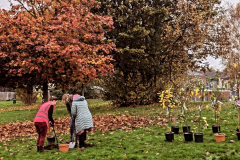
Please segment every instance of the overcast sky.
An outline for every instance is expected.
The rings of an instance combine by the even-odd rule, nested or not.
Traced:
[[[222,67],[221,62],[218,58],[218,60],[213,59],[215,58],[209,57],[208,56],[207,61],[211,64],[210,66],[215,68],[218,69],[223,69],[223,65]],[[9,9],[10,7],[10,2],[9,4],[8,0],[0,0],[0,8],[2,8]],[[223,6],[225,2],[229,2],[235,4],[240,2],[240,0],[223,0]]]

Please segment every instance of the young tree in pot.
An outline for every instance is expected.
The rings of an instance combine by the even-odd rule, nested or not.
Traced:
[[[212,126],[212,131],[213,133],[217,133],[220,132],[219,117],[219,116],[221,109],[221,104],[222,104],[219,100],[218,102],[218,97],[220,97],[220,92],[215,90],[216,91],[212,91],[211,97],[210,97],[212,102],[212,106],[214,113],[214,117],[215,121],[213,125]]]
[[[204,97],[205,86],[203,82],[202,81],[198,81],[196,85],[197,87],[196,91],[196,95],[200,94],[198,95],[201,95],[198,97],[201,97],[201,104],[198,109],[199,110],[199,114],[198,127],[198,133],[195,133],[194,136],[195,142],[203,142],[203,133],[200,133],[200,127],[201,129],[200,123],[201,125],[201,118],[202,120],[201,115],[201,109],[203,105]],[[204,117],[203,120],[206,121],[206,117]],[[199,94],[198,92],[199,89]]]
[[[179,96],[180,102],[182,106],[182,117],[184,118],[185,124],[186,125],[182,126],[183,130],[183,134],[185,132],[190,132],[190,128],[191,128],[188,124],[188,115],[187,115],[189,111],[188,110],[186,106],[186,104],[189,100],[191,98],[194,96],[194,92],[195,80],[196,82],[195,77],[193,80],[192,77],[188,77],[184,82],[184,84],[182,84],[182,87],[184,87],[180,89]]]
[[[213,110],[214,112],[215,122],[213,126],[212,124],[212,129],[213,133],[219,133],[222,131],[220,131],[221,129],[219,123],[219,116],[221,109],[222,102],[218,101],[223,98],[224,95],[223,94],[222,90],[224,86],[219,84],[222,84],[222,80],[219,78],[218,77],[219,83],[218,81],[219,85],[218,84],[216,88],[213,88],[212,93],[210,98],[211,98]],[[217,79],[216,77],[215,79]]]
[[[184,134],[185,142],[192,141],[193,141],[193,134],[190,130],[190,127],[187,122],[187,116],[185,116],[186,118],[186,126],[183,126],[183,130]],[[185,103],[184,102],[182,109],[182,111],[187,110],[186,105],[185,107]]]
[[[187,109],[188,110],[186,106],[186,102],[188,101],[188,97],[192,96],[191,95],[191,91],[192,91],[194,90],[190,88],[192,88],[191,86],[187,86],[185,90],[185,92],[183,88],[181,89],[179,94],[180,96],[180,102],[183,102],[181,103],[182,105],[182,115],[184,118],[185,124],[186,125],[181,128],[183,128],[183,132],[185,140],[185,142],[192,141],[193,141],[193,135],[191,131],[190,130],[190,126],[188,125],[188,121],[187,117],[188,118],[186,114]]]
[[[179,101],[182,107],[181,108],[182,112],[182,116],[184,119],[185,124],[183,127],[182,125],[183,133],[186,132],[190,132],[190,126],[188,125],[188,121],[186,113],[187,113],[186,111],[188,110],[186,106],[186,101],[187,103],[188,99],[189,94],[188,94],[190,90],[190,87],[186,87],[185,91],[182,87],[179,93],[180,98],[179,98],[180,100]]]
[[[184,118],[185,125],[183,127],[182,125],[183,133],[188,132],[190,132],[191,128],[192,127],[188,125],[188,117],[187,113],[188,115],[188,110],[186,106],[185,102],[183,102],[182,107],[182,114]]]
[[[195,133],[194,136],[195,142],[203,142],[203,133],[200,133],[200,129],[201,117],[201,104],[199,107],[199,114],[198,127],[198,133]]]
[[[175,124],[171,126],[171,131],[175,133],[175,134],[179,134],[179,126],[177,124],[177,118],[179,114],[178,110],[180,105],[180,101],[176,99],[173,99],[171,104],[171,108],[175,108],[175,112],[171,112],[173,113],[171,114],[176,116],[172,116],[173,121],[174,123]]]
[[[223,103],[217,100],[215,100],[213,106],[214,106],[215,118],[215,124],[216,124],[215,126],[217,126],[217,133],[215,129],[214,131],[215,128],[213,128],[214,126],[212,126],[213,130],[213,133],[216,133],[214,134],[215,136],[216,142],[220,142],[225,141],[225,135],[224,133],[220,133],[219,117],[221,110],[221,106]]]
[[[170,142],[174,140],[174,132],[172,131],[172,127],[169,126],[171,126],[170,121],[171,123],[171,109],[176,106],[174,105],[179,102],[175,101],[174,102],[173,96],[171,90],[171,86],[169,89],[165,90],[164,90],[160,93],[158,94],[160,94],[159,98],[160,96],[160,101],[158,101],[162,104],[161,105],[163,108],[164,109],[166,108],[167,109],[168,121],[169,132],[167,132],[165,133],[166,141],[170,141]]]

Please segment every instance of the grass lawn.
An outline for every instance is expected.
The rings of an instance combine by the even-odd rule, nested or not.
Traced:
[[[19,122],[27,120],[33,120],[38,110],[41,105],[41,102],[39,101],[31,106],[24,106],[24,104],[18,100],[16,104],[15,103],[14,105],[12,101],[0,101],[0,125],[10,122]],[[97,100],[88,100],[89,108],[90,106],[93,113],[93,114],[101,110],[102,110],[101,107],[102,105],[104,109],[106,112],[109,105],[110,102],[109,101]],[[56,108],[54,112],[54,118],[56,118],[64,116],[68,116],[68,112],[66,112],[66,106],[59,101]]]
[[[222,106],[222,110],[220,115],[221,121],[221,132],[226,134],[226,138],[225,142],[216,143],[211,127],[214,123],[214,113],[210,106],[211,102],[205,102],[202,108],[202,116],[207,117],[207,121],[209,125],[208,129],[203,129],[201,124],[200,131],[204,133],[204,142],[202,143],[189,142],[185,143],[181,127],[185,124],[182,120],[178,119],[177,124],[180,128],[180,134],[174,136],[174,142],[166,142],[164,133],[168,131],[167,127],[164,125],[157,125],[156,123],[152,125],[139,127],[129,130],[118,129],[105,132],[96,131],[92,134],[88,133],[88,143],[91,143],[93,146],[81,151],[77,149],[72,149],[65,153],[60,152],[56,149],[48,150],[41,154],[36,151],[36,138],[35,136],[28,138],[24,137],[12,139],[1,144],[0,145],[0,159],[30,159],[54,159],[52,160],[61,159],[112,159],[112,160],[119,159],[159,159],[163,160],[166,159],[173,160],[182,159],[186,160],[201,159],[234,159],[232,160],[240,159],[240,141],[237,140],[236,131],[236,123],[232,120],[232,116],[237,123],[237,110],[230,103],[226,103]],[[117,109],[110,105],[110,103],[100,100],[89,100],[89,107],[93,115],[102,116],[121,116],[121,115],[141,117],[146,116],[151,119],[155,120],[166,117],[166,110],[161,108],[158,104],[154,105],[131,108],[123,108]],[[33,120],[33,119],[38,109],[33,109],[19,110],[16,109],[8,111],[0,112],[0,124],[27,120]],[[199,103],[191,103],[187,104],[188,109],[189,109],[187,114],[189,123],[194,134],[198,132],[198,124],[196,121],[198,118],[198,109]],[[54,118],[65,116],[69,116],[64,105],[59,104],[59,105],[54,112]],[[9,102],[0,102],[0,106],[14,108],[14,105]],[[69,135],[61,135],[62,141],[69,139]],[[181,112],[181,109],[175,109],[174,116]],[[18,109],[25,106],[17,104]],[[230,143],[230,140],[234,140],[234,143]],[[210,105],[207,110],[206,105]],[[170,125],[173,125],[172,121]]]

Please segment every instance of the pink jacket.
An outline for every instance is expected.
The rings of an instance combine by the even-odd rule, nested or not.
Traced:
[[[52,104],[52,103],[53,102],[49,101],[47,102],[46,102],[43,104],[42,105],[37,113],[35,119],[34,117],[34,122],[46,122],[46,123],[48,127],[49,122],[48,115],[48,111]],[[53,106],[53,110],[55,107],[56,106]]]

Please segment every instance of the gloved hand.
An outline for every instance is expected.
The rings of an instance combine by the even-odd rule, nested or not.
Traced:
[[[50,126],[54,127],[54,121],[49,121]]]

